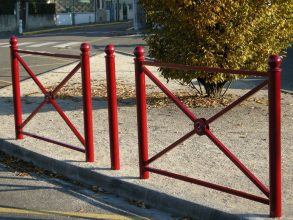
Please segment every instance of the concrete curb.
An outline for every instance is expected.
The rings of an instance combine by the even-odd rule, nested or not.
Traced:
[[[67,26],[65,27],[55,28],[51,28],[39,30],[33,31],[23,32],[22,36],[28,36],[36,34],[48,33],[52,32],[68,30],[76,29],[80,29],[94,27],[106,26],[120,24],[129,23],[127,22],[109,22],[107,23],[98,23],[86,25]]]
[[[238,220],[251,219],[247,216],[227,213],[218,210],[177,198],[166,194],[124,181],[118,178],[107,176],[101,173],[93,172],[89,169],[83,168],[39,154],[26,149],[14,144],[8,142],[0,138],[0,150],[8,154],[28,162],[32,162],[34,165],[45,169],[62,175],[72,180],[77,181],[86,186],[91,186],[93,185],[105,188],[106,190],[122,197],[141,201],[150,206],[157,209],[177,215],[186,216],[190,216],[194,219],[203,220],[201,219],[210,220],[230,220],[234,219]]]
[[[293,91],[282,89],[281,88],[281,92],[286,94],[290,94],[293,95]]]

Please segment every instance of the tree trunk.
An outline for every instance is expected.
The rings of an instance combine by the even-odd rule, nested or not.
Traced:
[[[226,81],[215,83],[207,82],[206,80],[202,78],[198,78],[198,82],[200,83],[204,86],[206,94],[208,97],[212,97],[217,98],[222,97],[222,92],[224,85],[228,82]]]

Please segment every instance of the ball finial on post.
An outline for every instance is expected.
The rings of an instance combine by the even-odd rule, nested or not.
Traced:
[[[84,53],[88,53],[90,50],[90,45],[87,43],[82,43],[80,47],[80,50]]]
[[[12,36],[10,39],[10,45],[13,47],[17,47],[18,40],[16,36]]]
[[[281,65],[282,61],[281,57],[277,55],[271,55],[268,60],[268,63],[271,70],[275,69],[279,69]]]
[[[134,55],[138,58],[144,58],[144,51],[145,53],[144,48],[145,47],[139,46],[137,47],[136,47],[134,51]]]
[[[104,52],[109,56],[113,55],[115,51],[115,48],[113,44],[110,44],[106,46]]]

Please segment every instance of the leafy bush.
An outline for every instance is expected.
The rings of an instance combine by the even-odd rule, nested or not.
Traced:
[[[276,54],[285,55],[285,49],[291,46],[293,33],[293,0],[240,0],[236,1],[232,0],[166,0],[162,1],[154,0],[139,0],[144,8],[148,21],[152,26],[150,34],[145,38],[150,48],[149,52],[152,57],[164,62],[179,63],[204,66],[237,69],[256,70],[263,71],[267,69],[267,60],[270,54]],[[162,69],[163,76],[168,79],[176,79],[187,84],[196,78],[205,86],[208,95],[219,95],[221,89],[227,81],[238,79],[237,75],[229,76],[222,74],[212,74],[200,72],[185,72]]]
[[[52,3],[48,4],[45,2],[37,2],[31,1],[33,2],[29,2],[29,13],[30,15],[45,14],[55,14],[55,3]]]
[[[15,2],[17,1],[13,0],[1,0],[0,3],[0,16],[1,14],[4,15],[2,14],[7,15],[14,14],[15,6]]]

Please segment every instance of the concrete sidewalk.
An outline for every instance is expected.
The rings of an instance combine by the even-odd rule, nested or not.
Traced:
[[[65,148],[27,137],[19,141],[14,140],[14,126],[12,92],[11,87],[7,87],[0,90],[0,119],[1,123],[0,138],[0,147],[2,151],[32,162],[38,166],[59,173],[84,184],[102,187],[118,195],[140,201],[152,207],[183,216],[191,216],[195,219],[268,219],[269,207],[265,205],[173,179],[150,173],[150,179],[146,180],[139,179],[136,119],[136,107],[134,98],[120,99],[119,106],[119,134],[121,158],[121,171],[110,171],[110,162],[107,113],[107,102],[102,98],[94,96],[93,103],[94,135],[96,163],[84,163],[85,155]],[[211,125],[211,129],[226,146],[263,182],[268,186],[268,130],[267,105],[261,100],[265,100],[267,91],[263,90],[258,93],[255,98],[240,106],[227,114]],[[262,196],[255,186],[204,136],[200,137],[196,136],[182,144],[157,161],[152,167],[158,168],[242,190],[254,194]],[[149,152],[151,156],[160,151],[190,131],[194,124],[173,105],[169,105],[165,107],[148,107]],[[282,94],[283,122],[282,144],[283,154],[283,219],[293,219],[293,191],[292,187],[293,179],[292,167],[293,149],[292,143],[293,97],[289,94]],[[25,127],[26,131],[34,133],[64,142],[79,146],[79,142],[52,107],[46,107]],[[117,84],[119,89],[127,90],[124,94],[134,92],[134,71],[133,58],[125,55],[116,54]],[[44,98],[31,79],[21,82],[21,88],[23,99],[24,120]],[[75,97],[58,99],[59,104],[77,128],[83,134],[83,121],[81,97],[77,95]],[[104,55],[99,55],[91,58],[92,80],[95,89],[105,84],[105,67]],[[46,87],[54,86],[63,79],[75,65],[71,65],[39,76],[40,81],[44,83]],[[219,111],[220,107],[205,108],[197,107],[190,110],[199,116],[207,118]],[[185,91],[187,88],[170,81],[167,86],[172,91]],[[79,73],[68,83],[68,87],[78,88],[80,81]],[[229,92],[234,96],[245,93],[245,89],[236,89],[237,83]],[[147,93],[160,91],[147,79]],[[150,68],[160,79],[164,81],[155,68]]]
[[[110,22],[100,23],[86,24],[72,25],[60,26],[41,28],[29,30],[25,30],[22,34],[18,33],[18,30],[14,31],[12,31],[0,32],[0,39],[8,39],[12,36],[14,35],[19,37],[28,37],[34,35],[38,35],[43,34],[63,32],[78,30],[84,30],[96,28],[98,30],[101,28],[109,27],[117,25],[125,25],[129,24],[130,28],[127,28],[122,35],[125,35],[136,34],[137,32],[133,30],[131,21],[119,21],[115,22]]]
[[[84,30],[90,28],[95,28],[106,27],[115,25],[120,24],[127,24],[132,22],[126,21],[128,22],[122,21],[118,21],[116,22],[108,22],[102,23],[84,24],[77,25],[59,26],[46,28],[42,28],[34,30],[31,30],[23,32],[22,36],[27,36],[39,34],[47,33],[64,31],[73,30]]]

